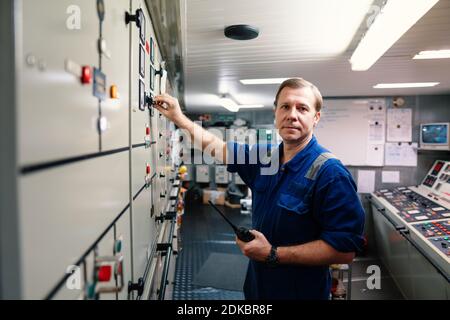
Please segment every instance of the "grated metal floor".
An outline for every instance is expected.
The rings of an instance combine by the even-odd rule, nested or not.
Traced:
[[[235,243],[235,236],[228,224],[208,205],[194,205],[186,204],[185,213],[181,230],[181,239],[182,249],[179,253],[177,260],[173,298],[175,300],[243,300],[244,296],[242,291],[232,291],[224,290],[208,287],[200,287],[193,284],[192,283],[194,277],[208,258],[211,253],[218,253],[241,254],[239,249]],[[240,214],[240,209],[232,209],[221,206],[218,207],[227,214],[227,216],[232,222],[243,226],[250,227],[252,217]],[[244,272],[247,270],[235,270],[235,272]]]

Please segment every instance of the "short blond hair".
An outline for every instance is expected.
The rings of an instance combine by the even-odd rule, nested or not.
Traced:
[[[292,79],[285,80],[280,86],[276,95],[276,98],[274,102],[275,107],[277,107],[279,96],[282,90],[286,87],[288,87],[294,89],[309,88],[312,92],[314,96],[316,101],[314,106],[316,111],[317,112],[318,112],[322,109],[323,105],[323,98],[319,90],[315,85],[310,82],[305,80],[302,78],[290,78]]]

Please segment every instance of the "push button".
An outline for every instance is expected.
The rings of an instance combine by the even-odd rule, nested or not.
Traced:
[[[113,99],[118,99],[118,89],[116,85],[112,85],[110,88],[110,98]]]
[[[109,282],[111,278],[112,270],[112,269],[111,265],[104,265],[99,267],[97,277],[98,275],[98,281],[101,282]]]
[[[92,81],[92,72],[90,67],[88,66],[84,66],[82,67],[81,80],[82,84],[90,84]]]

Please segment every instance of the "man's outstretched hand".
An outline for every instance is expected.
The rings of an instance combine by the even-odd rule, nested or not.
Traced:
[[[174,123],[179,126],[186,118],[182,111],[177,99],[167,94],[163,94],[155,97],[154,100],[154,107],[162,114],[167,118]]]

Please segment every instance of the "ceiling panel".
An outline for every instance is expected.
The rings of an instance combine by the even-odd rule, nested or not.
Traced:
[[[324,96],[366,96],[450,93],[450,59],[430,60],[411,60],[418,51],[436,49],[450,49],[450,0],[441,0],[387,52],[368,72],[353,72],[348,61],[366,28],[366,20],[372,13],[372,0],[269,0],[186,0],[186,38],[185,49],[186,109],[192,112],[215,111],[225,111],[218,103],[218,94],[227,91],[241,104],[263,104],[270,109],[278,85],[245,86],[239,83],[239,79],[264,78],[302,77],[316,84]],[[260,28],[260,37],[249,41],[238,41],[227,39],[223,34],[224,27],[233,24],[249,24]],[[384,82],[422,82],[441,81],[439,86],[431,88],[373,90],[373,85]]]

